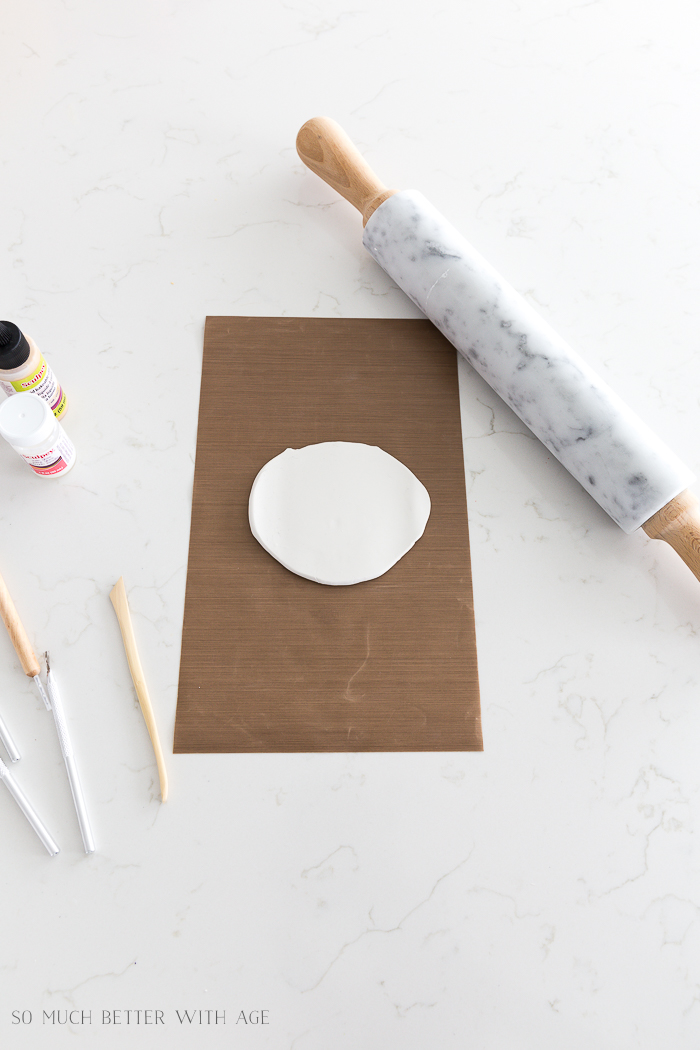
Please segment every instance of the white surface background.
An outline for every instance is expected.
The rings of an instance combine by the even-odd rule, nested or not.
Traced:
[[[35,478],[8,446],[0,449],[1,568],[37,650],[50,649],[82,767],[100,852],[84,858],[54,729],[3,632],[0,638],[0,703],[25,755],[15,772],[63,848],[50,860],[6,792],[1,793],[3,927],[0,942],[0,1042],[7,1047],[263,1047],[278,1050],[530,1050],[696,1049],[700,1041],[700,887],[696,828],[700,797],[700,586],[668,547],[619,530],[466,366],[460,372],[485,743],[484,754],[170,756],[171,800],[160,806],[153,760],[107,593],[120,574],[125,577],[146,672],[168,751],[174,724],[204,319],[207,314],[413,317],[417,311],[362,250],[360,216],[304,168],[293,149],[297,127],[319,112],[340,120],[388,185],[420,188],[688,462],[700,473],[698,319],[698,9],[691,0],[617,0],[572,4],[557,0],[369,4],[138,0],[13,0],[2,18],[1,316],[16,320],[42,347],[71,397],[66,427],[79,449],[79,464],[60,482]],[[102,1010],[163,1009],[166,1026],[102,1026]],[[175,1009],[225,1009],[227,1024],[180,1028]],[[92,1010],[92,1025],[41,1025],[42,1010]],[[235,1025],[240,1010],[269,1009],[267,1026]],[[12,1025],[13,1010],[32,1010],[32,1025]]]

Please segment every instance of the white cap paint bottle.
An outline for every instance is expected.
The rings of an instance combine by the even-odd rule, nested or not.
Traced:
[[[20,330],[17,325],[9,321],[0,321],[0,387],[9,397],[21,392],[28,392],[46,400],[57,419],[62,419],[67,408],[66,395],[51,368],[47,363],[34,341]]]
[[[0,406],[0,434],[22,457],[39,476],[54,476],[65,474],[74,464],[76,457],[75,447],[52,412],[47,401],[30,393],[18,393],[4,401]]]

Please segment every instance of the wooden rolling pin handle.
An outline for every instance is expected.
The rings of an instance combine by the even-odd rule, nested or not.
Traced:
[[[39,663],[18,614],[11,596],[4,581],[0,575],[0,613],[25,674],[32,678],[36,677],[40,671]]]
[[[316,117],[306,122],[297,134],[296,147],[301,160],[316,174],[361,212],[364,226],[377,207],[396,192],[383,185],[369,166],[342,128],[330,118]]]
[[[677,553],[700,581],[700,505],[695,495],[688,490],[684,490],[641,526],[650,538],[665,540]]]

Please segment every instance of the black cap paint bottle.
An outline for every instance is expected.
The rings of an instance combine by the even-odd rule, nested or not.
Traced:
[[[17,325],[9,321],[0,321],[0,387],[9,396],[19,393],[32,393],[46,401],[57,419],[64,418],[67,406],[66,397],[52,370],[32,339],[21,332]]]

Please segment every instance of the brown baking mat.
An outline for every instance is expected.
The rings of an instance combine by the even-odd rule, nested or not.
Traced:
[[[209,317],[206,323],[189,557],[174,752],[481,751],[482,747],[466,503],[455,350],[430,322],[420,320]],[[427,487],[433,505],[424,536],[388,573],[375,580],[348,587],[323,586],[290,573],[252,538],[246,510],[252,482],[263,465],[288,447],[338,440],[375,444],[405,463]]]

